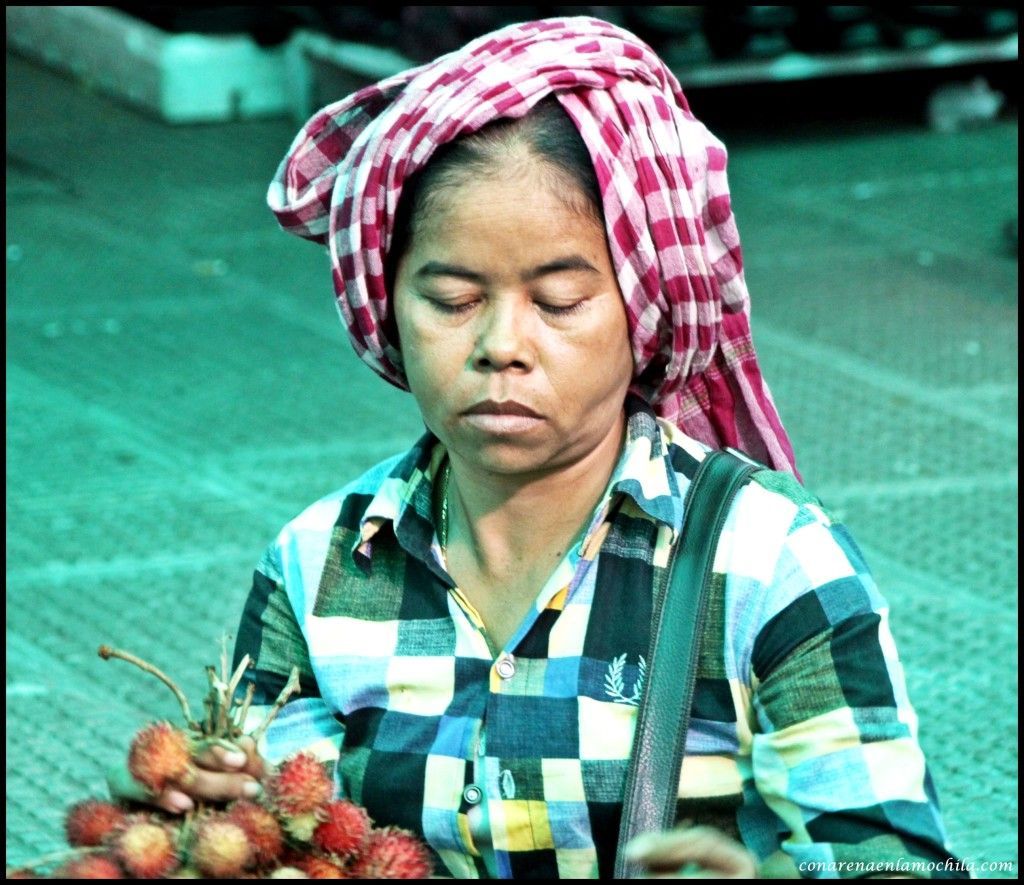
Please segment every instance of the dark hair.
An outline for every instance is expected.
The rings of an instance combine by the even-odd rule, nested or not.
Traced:
[[[514,155],[525,146],[534,158],[544,160],[552,176],[552,183],[571,209],[588,214],[603,224],[603,210],[599,183],[587,148],[575,125],[556,98],[552,95],[543,99],[521,118],[496,120],[477,131],[440,147],[433,155],[426,166],[406,179],[396,212],[391,243],[385,261],[385,277],[388,293],[393,293],[398,263],[409,247],[418,221],[434,207],[444,189],[463,183],[474,173],[486,174],[500,159]]]

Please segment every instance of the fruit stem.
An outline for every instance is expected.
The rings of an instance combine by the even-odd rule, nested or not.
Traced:
[[[197,810],[194,808],[185,813],[178,833],[176,846],[179,851],[191,844],[197,814]]]
[[[228,636],[225,632],[221,638],[221,681],[226,684],[229,682],[228,667],[228,652],[227,648],[228,640]]]
[[[136,656],[122,650],[110,647],[106,645],[101,645],[98,650],[99,656],[105,660],[112,658],[118,658],[133,664],[145,671],[155,676],[167,685],[175,695],[182,709],[188,728],[199,730],[199,724],[193,720],[186,696],[182,690],[165,674],[154,666]]]
[[[300,689],[298,667],[293,665],[288,681],[278,696],[267,715],[250,735],[257,744],[290,696]]]
[[[206,713],[202,733],[206,736],[211,736],[213,733],[213,707],[214,701],[212,692],[203,698],[203,703]]]
[[[254,696],[255,688],[255,683],[251,682],[247,684],[245,696],[235,717],[236,730],[235,738],[243,733],[244,726]]]
[[[214,666],[210,665],[206,667],[210,683],[210,690],[207,696],[210,703],[213,714],[210,734],[220,737],[224,734],[226,727],[225,709],[227,684],[218,675]]]
[[[232,702],[237,688],[245,672],[250,667],[251,658],[247,653],[242,659],[230,679],[227,690],[226,699],[229,706]]]

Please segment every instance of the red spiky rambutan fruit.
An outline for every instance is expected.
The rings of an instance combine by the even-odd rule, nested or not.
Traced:
[[[143,817],[129,818],[126,825],[117,832],[112,841],[116,858],[130,875],[137,878],[158,878],[166,875],[176,869],[179,863],[172,832],[167,826]]]
[[[276,772],[267,783],[267,792],[270,802],[283,815],[294,816],[311,813],[330,801],[333,794],[333,783],[324,766],[311,752],[300,752],[282,763]]]
[[[166,722],[158,722],[145,727],[136,734],[131,744],[128,763],[129,770],[133,777],[157,794],[163,791],[168,782],[176,781],[185,777],[191,769],[191,741],[187,734]]]
[[[372,822],[365,809],[348,800],[337,800],[328,803],[318,814],[321,819],[312,836],[312,843],[325,853],[333,855],[340,861],[344,861],[359,851],[366,842],[372,826]]]
[[[426,879],[432,875],[433,865],[427,848],[414,834],[406,830],[394,826],[372,831],[362,851],[349,868],[349,875],[354,878],[403,879]]]
[[[68,844],[77,847],[88,847],[99,846],[117,828],[125,823],[126,817],[124,810],[109,802],[95,799],[88,799],[72,805],[65,818],[65,828]]]
[[[294,842],[307,844],[311,842],[314,831],[321,821],[319,817],[320,809],[316,811],[292,816],[284,815],[281,820],[288,838]]]
[[[54,878],[73,879],[124,879],[125,875],[119,864],[110,857],[102,854],[91,854],[74,858],[62,865],[54,874]]]
[[[307,855],[295,862],[295,866],[305,873],[310,879],[333,879],[350,878],[349,873],[341,866],[325,858],[314,855]]]
[[[284,837],[280,824],[271,812],[259,804],[246,800],[238,800],[232,804],[227,813],[227,818],[242,828],[245,832],[252,850],[255,864],[259,866],[267,866],[275,862],[280,858],[284,848]]]
[[[211,878],[237,878],[249,866],[253,859],[253,852],[246,833],[243,828],[223,814],[216,814],[202,821],[197,828],[194,843],[191,850],[191,860],[200,871]]]

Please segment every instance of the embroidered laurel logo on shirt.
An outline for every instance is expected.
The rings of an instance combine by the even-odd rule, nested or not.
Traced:
[[[627,662],[627,656],[625,653],[614,658],[608,666],[604,681],[605,691],[615,702],[634,706],[638,706],[646,674],[646,662],[643,656],[639,656],[638,669],[638,674],[630,695],[625,694],[624,670]]]

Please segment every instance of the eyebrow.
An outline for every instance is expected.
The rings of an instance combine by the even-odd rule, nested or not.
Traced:
[[[538,266],[521,275],[522,282],[530,282],[550,274],[568,271],[581,271],[595,273],[600,273],[590,262],[578,255],[570,255]],[[416,278],[453,277],[479,284],[485,284],[488,280],[487,276],[465,267],[434,261],[429,261],[416,271]]]

